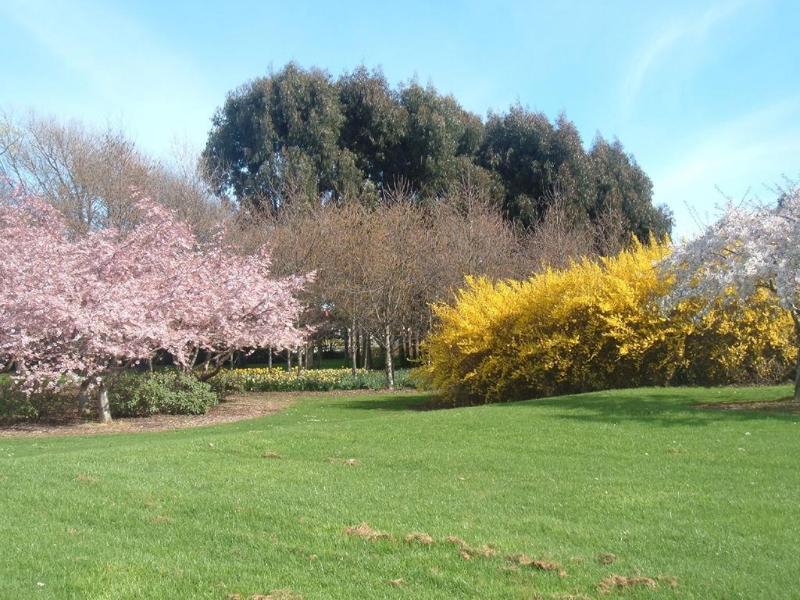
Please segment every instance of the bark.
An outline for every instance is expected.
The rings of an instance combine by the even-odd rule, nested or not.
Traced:
[[[352,326],[349,330],[348,337],[350,341],[351,365],[351,371],[353,376],[357,375],[356,374],[357,366],[357,344],[355,343],[356,335],[357,337],[355,319],[353,319]]]
[[[392,352],[392,335],[389,327],[385,327],[385,367],[387,386],[390,389],[394,389],[394,374]]]
[[[292,365],[292,353],[290,348],[286,348],[287,360],[287,371],[291,371]]]
[[[84,381],[81,385],[79,391],[78,397],[79,407],[79,415],[82,419],[85,415],[89,401],[88,394],[88,381]]]
[[[792,314],[795,326],[796,344],[798,351],[796,362],[795,379],[795,383],[793,401],[800,404],[800,315],[793,310]]]
[[[97,393],[97,407],[99,420],[104,423],[108,423],[112,421],[108,396],[108,391],[104,383],[102,383],[98,386]]]
[[[305,365],[306,369],[312,368],[313,364],[314,350],[314,346],[306,344],[305,349]]]
[[[371,366],[371,336],[366,332],[364,333],[363,364],[363,368],[368,370]]]
[[[233,356],[235,351],[231,351],[230,355],[226,353],[217,356],[214,360],[213,369],[211,366],[211,358],[209,355],[204,365],[203,371],[200,375],[195,374],[200,381],[208,381],[217,375],[222,369],[226,360],[230,360],[232,368],[234,364],[234,360]]]
[[[800,349],[798,352],[798,356],[796,365],[795,382],[793,401],[800,404]]]
[[[272,347],[270,345],[268,348],[268,368],[272,369],[273,363]]]

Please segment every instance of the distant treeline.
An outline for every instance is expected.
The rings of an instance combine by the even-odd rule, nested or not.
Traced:
[[[257,212],[276,214],[289,204],[352,200],[367,203],[379,203],[388,188],[400,188],[427,203],[452,194],[454,186],[480,188],[510,220],[525,227],[536,226],[556,197],[573,217],[591,224],[614,221],[623,236],[661,237],[670,232],[672,221],[668,208],[653,206],[651,181],[618,141],[610,142],[598,136],[587,151],[574,124],[562,115],[553,123],[544,115],[514,104],[506,113],[490,113],[486,119],[465,110],[454,97],[440,94],[434,87],[411,82],[393,89],[379,70],[371,71],[362,66],[335,79],[321,68],[304,69],[291,62],[279,71],[251,81],[231,92],[223,106],[217,111],[203,156],[203,169],[214,190]]]

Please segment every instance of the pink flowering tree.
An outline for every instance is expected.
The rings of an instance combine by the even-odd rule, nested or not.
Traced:
[[[12,367],[25,390],[57,389],[73,381],[97,393],[99,417],[110,420],[106,384],[107,375],[112,370],[151,359],[158,352],[168,352],[180,368],[191,371],[201,355],[207,366],[217,368],[233,353],[267,346],[290,347],[303,343],[307,332],[294,326],[303,308],[296,296],[309,277],[271,278],[268,255],[262,251],[250,256],[237,256],[224,244],[222,234],[207,244],[200,244],[188,228],[169,211],[149,200],[139,201],[140,220],[130,231],[99,230],[77,237],[69,233],[57,211],[44,202],[6,191],[0,201],[0,366]]]
[[[687,298],[699,296],[716,299],[731,300],[730,290],[734,290],[740,298],[747,298],[758,288],[768,289],[793,316],[797,346],[800,350],[800,187],[785,192],[776,206],[741,207],[729,205],[720,219],[694,240],[678,245],[663,267],[676,276],[676,285],[667,303],[673,305]],[[795,381],[794,400],[800,403],[800,351],[798,359]]]

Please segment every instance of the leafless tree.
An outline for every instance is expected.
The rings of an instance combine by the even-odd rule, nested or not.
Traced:
[[[199,175],[191,158],[167,163],[154,161],[138,150],[133,142],[121,132],[110,128],[100,130],[88,128],[78,122],[61,123],[55,120],[31,114],[17,119],[7,115],[0,115],[0,178],[50,202],[64,214],[71,227],[77,232],[105,226],[128,228],[135,217],[134,201],[137,196],[147,195],[173,209],[200,233],[207,233],[218,226],[227,211],[223,205],[211,195]]]

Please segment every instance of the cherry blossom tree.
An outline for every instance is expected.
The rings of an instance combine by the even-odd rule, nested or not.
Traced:
[[[69,231],[61,215],[47,203],[6,189],[0,200],[0,363],[12,367],[25,389],[58,388],[77,381],[85,391],[96,390],[100,419],[109,420],[106,380],[109,371],[150,359],[158,352],[168,352],[179,367],[190,371],[202,355],[207,377],[235,352],[263,347],[293,347],[303,342],[307,333],[294,325],[303,307],[296,296],[310,278],[299,276],[277,279],[270,276],[268,255],[262,250],[247,256],[232,255],[221,233],[209,243],[200,244],[188,227],[177,220],[171,212],[146,198],[137,202],[139,221],[126,233],[108,227],[77,236]]]
[[[736,297],[747,298],[758,288],[764,288],[774,294],[780,303],[793,316],[797,345],[800,350],[800,188],[794,187],[783,194],[775,206],[738,206],[729,204],[721,218],[698,237],[677,247],[662,266],[676,277],[676,285],[666,304],[673,306],[684,299],[700,296],[711,299],[732,300]],[[799,351],[795,383],[794,400],[800,403],[800,353]]]

